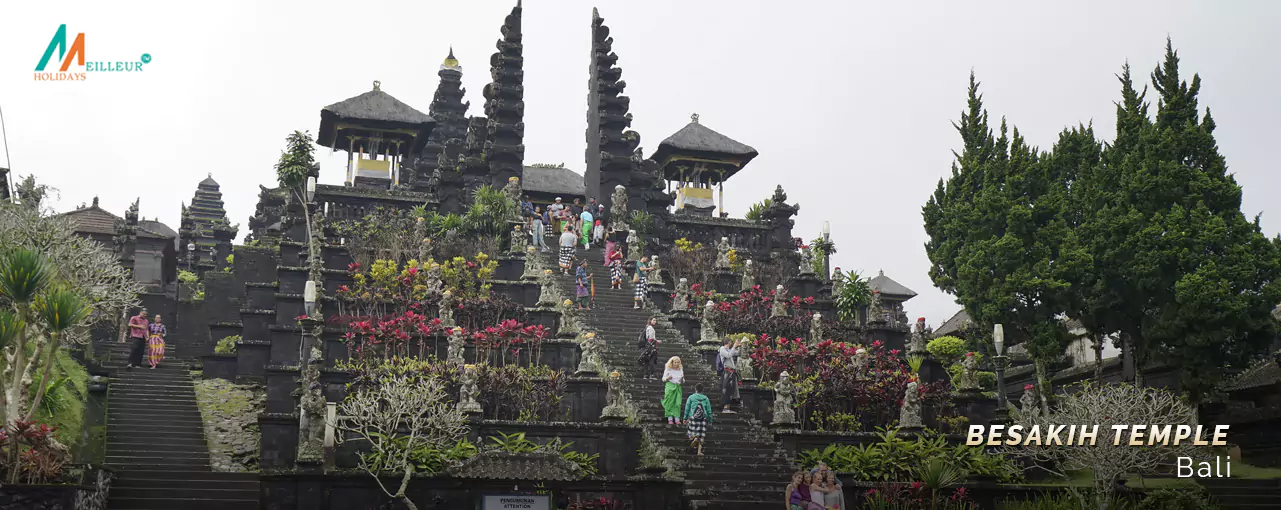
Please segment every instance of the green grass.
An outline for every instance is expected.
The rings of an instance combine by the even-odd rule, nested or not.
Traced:
[[[57,427],[55,434],[62,443],[69,445],[78,443],[83,429],[84,409],[87,396],[87,386],[89,375],[83,366],[70,356],[67,349],[59,349],[50,377],[50,389],[46,394],[43,402],[35,417],[35,421]],[[39,368],[42,362],[38,362],[31,387],[28,389],[30,397],[34,397],[39,383]]]

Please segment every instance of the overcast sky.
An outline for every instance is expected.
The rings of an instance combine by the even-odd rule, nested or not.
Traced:
[[[829,219],[840,268],[885,273],[921,294],[907,308],[936,326],[960,307],[931,286],[919,210],[948,169],[961,140],[950,124],[964,109],[968,72],[977,72],[993,119],[1005,115],[1033,143],[1047,149],[1066,125],[1091,121],[1104,140],[1114,136],[1115,74],[1128,59],[1144,80],[1162,56],[1166,35],[1173,37],[1187,77],[1197,71],[1203,78],[1201,105],[1213,108],[1221,150],[1244,190],[1244,211],[1249,217],[1261,212],[1267,235],[1281,230],[1276,166],[1281,114],[1281,59],[1280,2],[1101,1],[1045,2],[645,1],[525,0],[526,163],[562,163],[583,170],[590,13],[595,4],[610,27],[646,155],[697,112],[704,124],[757,149],[761,155],[726,185],[726,207],[736,217],[782,184],[801,209],[794,232],[811,239]],[[102,206],[118,214],[141,195],[141,214],[178,227],[179,203],[190,201],[197,183],[210,172],[222,186],[230,221],[246,227],[261,185],[274,186],[273,166],[287,134],[297,129],[317,130],[321,107],[370,90],[375,79],[385,91],[425,112],[437,85],[436,71],[451,44],[462,64],[472,114],[480,114],[490,55],[512,1],[340,1],[100,2],[63,0],[54,9],[37,2],[8,2],[0,19],[0,94],[13,170],[60,189],[56,208],[63,212],[100,195]],[[133,60],[148,52],[153,60],[142,73],[92,74],[86,82],[35,82],[32,71],[61,23],[72,34],[84,32],[89,61]],[[342,182],[342,156],[322,150],[322,183]]]

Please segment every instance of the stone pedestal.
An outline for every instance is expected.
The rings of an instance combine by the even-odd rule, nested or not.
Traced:
[[[649,288],[649,299],[656,309],[663,311],[667,311],[671,308],[672,294],[672,290],[664,284],[658,282],[652,279]]]
[[[949,380],[949,376],[944,366],[931,355],[927,353],[922,353],[924,357],[918,374],[921,380],[927,383],[933,383]]]
[[[699,324],[700,320],[688,312],[672,312],[669,316],[669,320],[675,329],[679,331],[686,341],[692,344],[697,342],[699,338],[698,333]]]
[[[869,324],[865,327],[868,344],[880,340],[887,351],[895,349],[904,350],[908,332],[906,327],[898,327],[885,322],[874,322]]]
[[[818,298],[820,288],[823,284],[822,280],[812,273],[804,273],[794,278],[791,283],[791,295],[798,296],[803,299],[810,297]]]
[[[741,277],[728,270],[718,270],[712,275],[713,286],[718,293],[729,294],[736,294],[740,292],[741,283]]]
[[[953,403],[958,413],[968,418],[968,423],[972,425],[987,425],[993,423],[997,413],[997,401],[995,397],[988,397],[978,392],[959,392],[952,395]]]

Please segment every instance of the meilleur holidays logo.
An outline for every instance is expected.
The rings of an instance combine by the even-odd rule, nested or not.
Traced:
[[[145,65],[151,63],[152,58],[150,54],[144,53],[138,59],[107,61],[86,61],[86,43],[85,32],[77,33],[74,39],[68,44],[67,25],[62,23],[54,34],[35,69],[34,81],[85,81],[90,74],[109,73],[123,73],[142,72]],[[52,70],[50,63],[62,62],[56,71]],[[52,59],[57,51],[57,61]],[[73,64],[78,68],[73,70]]]

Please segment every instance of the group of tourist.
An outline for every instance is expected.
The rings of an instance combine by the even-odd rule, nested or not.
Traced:
[[[544,237],[562,231],[561,238],[565,239],[564,232],[574,234],[574,241],[571,246],[581,245],[589,250],[592,242],[601,243],[604,239],[607,227],[604,218],[606,208],[592,197],[586,206],[582,205],[580,199],[575,199],[572,204],[565,204],[559,196],[544,211],[542,207],[534,205],[528,196],[524,196],[520,204],[522,214],[527,220],[527,229],[533,238],[533,245],[544,251],[549,250]]]
[[[845,508],[842,484],[835,474],[826,464],[821,463],[808,472],[798,471],[792,475],[791,483],[786,487],[785,497],[789,510],[840,510]]]
[[[150,322],[147,317],[147,311],[144,307],[139,313],[128,320],[129,337],[132,343],[128,360],[124,368],[129,369],[142,366],[144,351],[151,369],[155,369],[164,358],[166,329],[159,314],[155,315]]]
[[[684,425],[692,448],[696,449],[697,455],[702,456],[708,428],[713,419],[713,408],[709,398],[704,393],[704,387],[700,384],[695,384],[694,391],[686,399],[683,395],[684,372],[682,359],[676,355],[667,360],[660,379],[657,373],[658,346],[661,342],[656,335],[657,317],[650,317],[638,338],[639,361],[644,379],[651,380],[659,378],[665,387],[661,402],[666,420],[669,425]],[[723,412],[731,413],[727,403]]]

